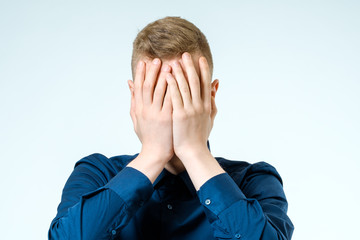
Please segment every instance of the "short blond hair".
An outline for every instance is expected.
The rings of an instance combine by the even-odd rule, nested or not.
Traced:
[[[143,57],[166,59],[181,56],[183,52],[196,53],[198,52],[207,59],[212,73],[213,63],[212,56],[208,42],[204,34],[192,23],[180,17],[165,17],[149,24],[138,33],[133,43],[133,51],[131,64],[134,77],[136,63]]]

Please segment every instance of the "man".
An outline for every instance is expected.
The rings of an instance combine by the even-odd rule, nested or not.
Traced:
[[[155,21],[147,26],[139,33],[134,42],[132,64],[134,81],[128,80],[131,96],[131,115],[135,131],[142,144],[141,153],[133,155],[122,155],[108,158],[101,154],[93,154],[78,161],[64,188],[57,215],[50,225],[49,239],[182,239],[188,240],[231,239],[291,239],[293,226],[287,215],[287,203],[280,176],[272,166],[263,162],[252,164],[212,157],[208,141],[216,113],[215,97],[219,84],[218,79],[211,82],[213,65],[210,49],[205,37],[199,29],[191,23],[183,19],[175,17],[168,17]]]

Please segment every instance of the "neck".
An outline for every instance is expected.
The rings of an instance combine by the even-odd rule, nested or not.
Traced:
[[[179,158],[174,154],[174,155],[170,161],[165,165],[165,169],[171,173],[175,175],[177,175],[182,172],[185,171],[185,168],[183,164]]]

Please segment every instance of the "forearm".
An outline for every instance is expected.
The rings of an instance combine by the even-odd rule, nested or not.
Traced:
[[[126,204],[114,191],[107,189],[99,189],[99,191],[91,195],[84,195],[77,204],[67,209],[67,211],[65,215],[55,219],[52,222],[49,231],[49,239],[59,240],[62,239],[72,239],[76,240],[85,239],[101,239],[110,238],[112,234],[112,230],[115,229],[114,223],[117,221],[121,223],[118,227],[123,228],[129,220],[130,215],[126,214]]]
[[[292,223],[286,214],[285,206],[287,201],[277,192],[281,191],[278,186],[276,179],[270,176],[263,178],[260,174],[249,179],[250,182],[257,181],[260,185],[264,186],[262,192],[255,193],[259,199],[246,197],[243,192],[239,187],[227,173],[214,177],[205,183],[197,193],[200,201],[204,208],[205,213],[213,227],[215,239],[237,239],[241,238],[252,240],[268,239],[279,240],[290,240],[293,229]]]
[[[52,222],[49,231],[49,239],[105,239],[110,237],[123,229],[144,203],[151,197],[153,190],[152,184],[146,176],[137,170],[130,167],[126,167],[104,185],[102,186],[94,180],[103,176],[92,164],[82,163],[74,169],[64,188],[61,202],[58,209],[58,213],[56,217]]]
[[[212,155],[207,147],[202,148],[198,148],[190,149],[179,156],[185,167],[189,175],[196,190],[198,191],[203,184],[215,176],[225,172],[216,160]]]
[[[185,154],[180,154],[180,158],[186,168],[198,194],[200,202],[204,206],[206,215],[214,228],[214,236],[218,239],[237,239],[240,237],[244,237],[248,239],[277,239],[282,240],[291,239],[293,226],[285,211],[286,200],[279,180],[269,173],[259,172],[255,174],[256,178],[250,178],[251,185],[255,180],[257,186],[263,186],[263,190],[259,195],[252,193],[260,198],[258,202],[252,194],[249,199],[234,181],[221,167],[217,160],[213,157],[208,149],[198,147],[182,151]],[[255,191],[250,185],[251,190],[246,189],[248,193]]]
[[[152,183],[153,183],[162,171],[164,168],[168,160],[162,156],[155,153],[153,153],[149,151],[141,151],[139,155],[126,166],[131,167],[139,171],[145,175],[150,181]]]

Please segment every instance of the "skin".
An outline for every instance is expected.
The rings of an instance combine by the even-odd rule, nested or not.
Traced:
[[[207,147],[207,140],[210,134],[217,111],[215,103],[215,97],[220,81],[214,80],[211,84],[211,71],[205,57],[195,54],[184,53],[181,57],[165,60],[144,58],[140,59],[136,68],[134,81],[129,80],[128,82],[131,93],[131,108],[130,112],[134,125],[134,129],[142,144],[142,148],[138,156],[128,166],[137,169],[147,176],[152,184],[164,168],[175,174],[187,170],[196,190],[200,188],[206,181],[215,176],[225,172],[220,166]]]

